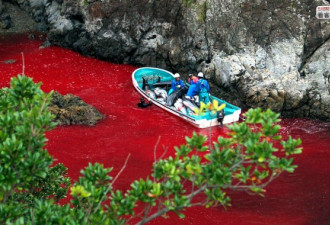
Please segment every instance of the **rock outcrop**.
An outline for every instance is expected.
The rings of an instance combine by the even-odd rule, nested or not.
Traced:
[[[3,2],[2,4],[2,0],[0,0],[0,29],[9,29],[11,25],[11,18],[9,14],[5,13],[5,8]]]
[[[81,100],[80,98],[71,94],[63,95],[59,94],[58,92],[54,92],[50,103],[49,110],[55,117],[55,121],[60,125],[75,125],[73,124],[82,125],[87,125],[92,126],[105,117],[97,110],[97,109]]]
[[[0,35],[14,34],[21,33],[34,32],[38,30],[37,28],[38,24],[31,18],[27,12],[14,5],[12,2],[4,1],[0,0]]]
[[[330,39],[330,20],[320,20],[316,18],[316,7],[320,5],[329,5],[329,1],[315,0],[239,0],[235,1],[225,0],[121,0],[81,0],[77,1],[69,0],[37,0],[15,0],[23,8],[29,10],[36,20],[49,30],[48,38],[51,43],[76,50],[83,54],[117,62],[159,67],[186,73],[203,71],[222,94],[236,100],[241,106],[270,108],[279,112],[286,116],[304,116],[330,120],[330,95],[329,91],[330,57],[329,45]]]

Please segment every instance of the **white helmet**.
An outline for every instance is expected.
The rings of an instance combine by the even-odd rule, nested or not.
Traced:
[[[174,78],[180,78],[180,77],[179,73],[175,73],[174,76]]]
[[[198,77],[203,78],[204,76],[205,75],[201,72],[199,72],[198,75]]]

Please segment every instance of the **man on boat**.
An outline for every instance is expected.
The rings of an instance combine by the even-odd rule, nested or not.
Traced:
[[[197,95],[199,90],[197,85],[198,81],[198,78],[196,77],[195,76],[192,80],[187,93],[186,96],[187,99],[195,101],[194,100],[194,96],[196,96]]]
[[[208,83],[207,80],[204,79],[204,74],[201,72],[198,73],[199,82],[198,80],[197,85],[199,93],[199,103],[202,102],[204,102],[206,104],[210,102],[210,88]]]
[[[192,84],[193,80],[196,76],[192,75],[194,74],[189,74],[188,77],[188,84]]]
[[[178,89],[184,88],[184,86],[185,86],[183,82],[180,78],[180,77],[179,73],[175,73],[174,78],[176,78],[172,81],[171,85],[171,89],[170,89],[168,94],[170,95],[173,92]]]

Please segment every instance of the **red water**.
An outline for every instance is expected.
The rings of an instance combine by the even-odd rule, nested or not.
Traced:
[[[206,129],[197,129],[191,125],[155,106],[144,109],[137,108],[136,104],[140,97],[133,87],[131,81],[131,74],[135,67],[127,65],[118,65],[85,57],[69,50],[57,47],[39,49],[41,42],[23,37],[0,38],[0,83],[0,87],[8,86],[10,78],[22,72],[21,52],[24,52],[25,62],[25,74],[32,77],[35,81],[44,83],[41,88],[45,91],[56,90],[63,94],[72,93],[79,96],[88,103],[94,105],[107,118],[94,127],[75,126],[59,127],[48,133],[48,149],[53,156],[69,168],[69,176],[77,180],[80,170],[91,162],[99,162],[108,167],[114,167],[113,176],[115,176],[123,164],[128,154],[131,154],[127,167],[115,184],[115,188],[127,188],[133,180],[149,175],[154,156],[154,147],[159,137],[158,156],[162,153],[164,148],[168,149],[168,155],[173,155],[173,146],[182,144],[185,136],[190,136],[193,131],[207,135],[211,135],[211,139],[224,134],[227,129],[212,128],[210,131]],[[330,140],[330,124],[322,122],[303,119],[284,119],[281,123],[283,128],[281,132],[283,136],[291,135],[296,138],[300,137],[303,141],[304,153],[296,158],[295,162],[299,167],[294,174],[284,174],[267,188],[267,193],[265,198],[239,193],[231,193],[233,206],[226,210],[221,207],[209,209],[198,207],[186,210],[186,219],[182,220],[172,214],[169,219],[159,218],[151,222],[151,224],[217,224],[228,225],[247,224],[282,225],[330,224]],[[10,59],[17,60],[12,64],[5,64],[1,62]]]

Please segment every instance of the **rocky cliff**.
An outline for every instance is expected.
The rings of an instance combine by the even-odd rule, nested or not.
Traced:
[[[224,0],[58,0],[15,0],[20,7],[28,10],[38,23],[48,31],[48,39],[53,44],[73,49],[87,55],[116,62],[159,67],[185,73],[203,71],[214,85],[213,89],[219,96],[245,107],[255,107],[270,108],[279,112],[286,116],[302,116],[330,120],[330,20],[320,20],[316,18],[316,7],[320,5],[329,5],[329,1],[313,0],[240,0],[234,1]]]

